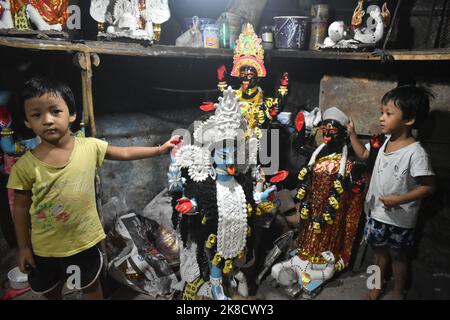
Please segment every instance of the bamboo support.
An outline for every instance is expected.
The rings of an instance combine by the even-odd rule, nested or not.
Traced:
[[[99,58],[97,54],[92,54],[88,52],[81,52],[76,54],[76,63],[81,69],[82,93],[83,108],[84,120],[85,125],[89,124],[91,136],[94,137],[96,136],[96,131],[94,111],[92,93],[92,60],[95,66],[99,66]]]

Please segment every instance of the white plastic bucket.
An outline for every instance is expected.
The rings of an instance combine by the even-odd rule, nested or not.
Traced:
[[[28,275],[23,273],[19,270],[19,267],[15,267],[8,272],[8,278],[10,285],[11,289],[21,289],[26,288],[29,286],[28,281]]]

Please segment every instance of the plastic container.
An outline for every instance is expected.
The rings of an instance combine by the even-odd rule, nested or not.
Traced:
[[[206,24],[203,31],[203,35],[204,47],[207,48],[219,48],[219,41],[218,32],[219,30],[217,25],[215,24]]]
[[[262,45],[265,50],[270,49],[272,49],[274,45],[274,41],[273,26],[268,25],[270,26],[265,26],[261,27],[260,36],[262,40]]]
[[[13,289],[21,289],[26,288],[29,286],[28,279],[28,275],[23,273],[19,270],[19,267],[15,267],[9,271],[7,275],[9,280],[10,286]]]
[[[319,50],[320,47],[323,43],[327,35],[327,22],[312,22],[311,25],[311,31],[310,36],[309,49],[314,50]]]
[[[230,26],[230,40],[229,38],[230,44],[229,48],[234,49],[236,46],[236,42],[238,39],[241,32],[241,27],[236,27]]]
[[[219,18],[218,22],[219,34],[219,44],[220,48],[229,48],[230,46],[230,29],[227,16],[227,13],[225,13]]]
[[[318,4],[310,6],[311,7],[310,13],[313,24],[315,22],[327,22],[329,15],[329,8],[327,4]]]
[[[238,28],[240,33],[243,19],[240,15],[230,12],[226,12],[228,23],[230,27],[230,29],[233,28]]]
[[[214,23],[214,20],[209,18],[205,18],[197,17],[199,22],[199,28],[202,32],[205,26],[205,25]],[[184,26],[183,24],[184,30],[182,31],[186,31],[193,26],[193,18],[195,17],[187,17],[189,18],[184,18]]]
[[[310,18],[305,16],[280,16],[274,17],[275,25],[275,47],[282,49],[304,49],[306,44],[307,29]]]

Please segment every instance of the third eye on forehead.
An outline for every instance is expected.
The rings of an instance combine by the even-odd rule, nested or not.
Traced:
[[[225,148],[223,149],[216,149],[216,153],[218,157],[225,159],[228,156],[232,154],[234,150],[230,148]]]
[[[256,75],[252,72],[250,71],[248,72],[241,72],[240,75],[242,77],[253,77]]]

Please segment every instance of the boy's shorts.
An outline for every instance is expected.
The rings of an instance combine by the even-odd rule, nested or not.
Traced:
[[[63,281],[67,281],[70,289],[84,289],[93,284],[98,277],[102,269],[103,261],[102,252],[95,246],[74,255],[67,257],[42,257],[34,255],[34,259],[37,267],[32,269],[28,277],[28,281],[33,292],[40,294],[44,294],[54,289]]]
[[[413,229],[407,229],[395,226],[381,222],[369,217],[366,223],[364,233],[364,237],[369,245],[373,247],[382,247],[386,246],[391,249],[395,249],[396,250],[409,248],[413,246]]]

